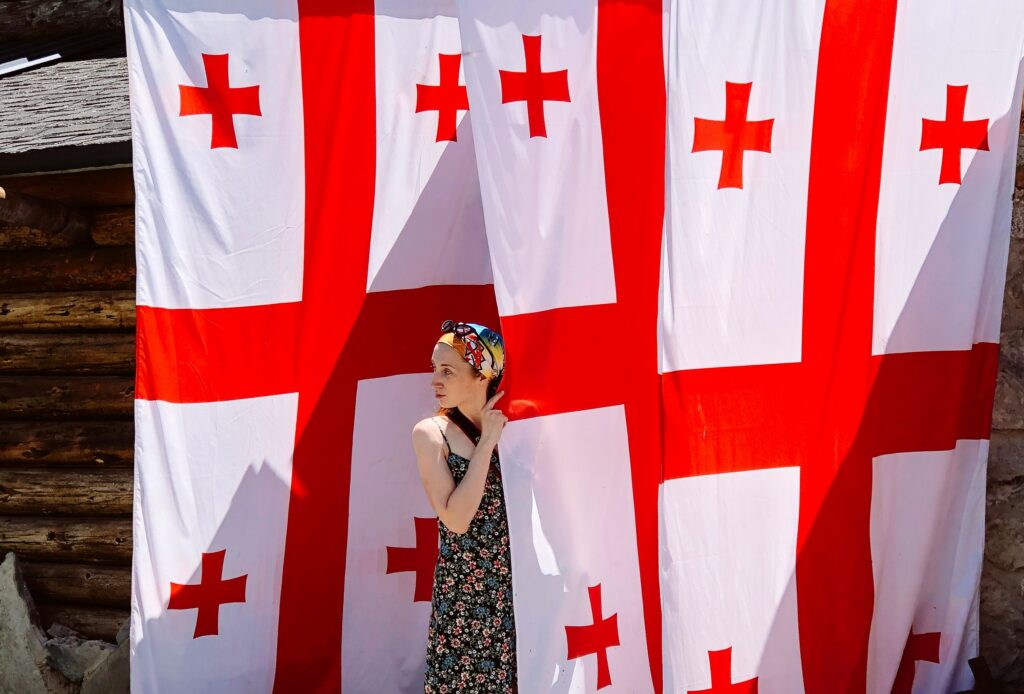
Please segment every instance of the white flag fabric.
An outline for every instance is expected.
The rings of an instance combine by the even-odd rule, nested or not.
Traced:
[[[501,459],[512,559],[519,692],[954,692],[971,687],[984,526],[985,478],[1022,86],[1024,7],[1001,0],[981,11],[966,1],[757,0],[530,0],[503,4],[476,0],[126,0],[137,196],[138,348],[131,678],[135,692],[422,692],[438,525],[419,480],[408,432],[434,410],[426,358],[445,318],[482,323],[503,333],[508,361]]]

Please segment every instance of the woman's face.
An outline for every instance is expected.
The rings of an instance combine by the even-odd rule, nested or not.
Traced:
[[[467,401],[479,399],[482,394],[486,394],[487,381],[466,362],[451,345],[439,342],[435,345],[432,355],[433,376],[431,383],[440,406],[447,408],[455,408]]]

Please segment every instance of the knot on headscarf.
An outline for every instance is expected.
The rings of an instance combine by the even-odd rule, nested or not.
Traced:
[[[436,342],[447,344],[457,351],[465,361],[489,380],[499,377],[504,372],[505,358],[504,342],[500,334],[483,325],[445,320],[441,327],[442,335]]]

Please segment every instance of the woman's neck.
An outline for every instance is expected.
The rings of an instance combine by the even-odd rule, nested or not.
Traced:
[[[479,432],[482,428],[482,410],[484,403],[464,403],[459,405],[457,409],[475,426]]]

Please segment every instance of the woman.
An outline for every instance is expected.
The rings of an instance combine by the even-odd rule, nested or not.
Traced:
[[[445,321],[432,355],[432,386],[439,403],[438,415],[418,422],[413,430],[413,443],[423,487],[438,518],[440,546],[434,577],[425,674],[425,693],[437,694],[452,692],[516,692],[516,654],[508,525],[496,446],[507,417],[494,406],[504,393],[498,390],[504,368],[504,345],[499,333],[477,324]]]

